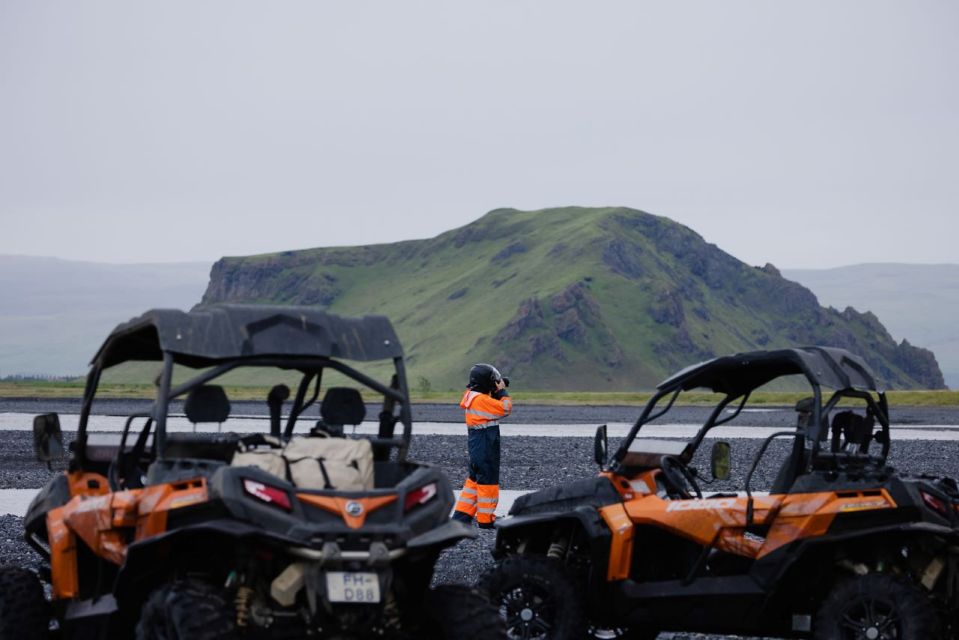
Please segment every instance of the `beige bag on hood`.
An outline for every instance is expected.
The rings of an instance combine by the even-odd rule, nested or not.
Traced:
[[[347,491],[362,491],[374,489],[372,445],[368,439],[326,438],[315,437],[294,437],[284,449],[283,456],[288,463],[291,480],[298,488],[313,489],[331,489]]]

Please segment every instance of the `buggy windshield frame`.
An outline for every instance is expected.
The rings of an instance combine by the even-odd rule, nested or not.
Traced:
[[[807,434],[800,434],[812,442],[812,458],[818,457],[822,435],[822,419],[844,398],[856,398],[862,400],[880,423],[884,435],[881,462],[887,458],[890,444],[888,410],[885,391],[879,387],[873,374],[863,359],[847,350],[830,347],[811,346],[777,350],[747,352],[716,358],[687,367],[660,383],[613,457],[615,467],[622,461],[643,427],[668,412],[682,392],[697,389],[704,389],[723,395],[682,456],[687,461],[691,459],[711,429],[729,422],[738,416],[754,390],[778,378],[795,375],[803,375],[812,389],[813,400]],[[823,404],[823,387],[834,389],[834,394]],[[665,398],[670,398],[665,408],[657,410],[657,405]],[[722,415],[729,404],[735,407],[729,415]]]
[[[298,416],[316,398],[305,400],[311,380],[316,380],[318,393],[323,369],[333,369],[383,396],[383,409],[380,413],[378,437],[372,439],[375,445],[397,447],[399,459],[405,459],[412,433],[412,421],[407,379],[402,348],[389,320],[381,316],[346,318],[308,307],[238,305],[220,304],[196,308],[189,312],[157,308],[116,327],[94,356],[86,382],[77,435],[76,454],[82,460],[86,450],[89,420],[102,373],[107,368],[129,361],[162,361],[155,399],[147,413],[154,423],[156,458],[164,458],[170,402],[197,387],[239,367],[270,367],[297,371],[303,374],[289,417],[285,433],[288,438]],[[390,382],[385,384],[353,368],[343,360],[363,362],[392,361],[393,371]],[[173,371],[176,364],[202,370],[185,383],[173,386]],[[395,436],[396,423],[402,424],[402,435]]]

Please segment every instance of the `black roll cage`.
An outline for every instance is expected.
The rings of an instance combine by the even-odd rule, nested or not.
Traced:
[[[297,419],[318,397],[323,370],[329,368],[337,371],[379,393],[384,397],[379,419],[378,437],[371,439],[377,445],[397,448],[399,461],[405,460],[412,435],[412,421],[405,367],[403,356],[393,357],[394,371],[390,385],[386,385],[340,361],[320,356],[250,356],[226,360],[174,387],[172,383],[173,368],[177,364],[175,354],[164,350],[157,394],[148,411],[134,413],[126,422],[121,440],[124,444],[134,417],[151,418],[155,431],[154,445],[157,459],[165,458],[169,403],[178,397],[234,369],[242,367],[273,367],[300,372],[303,376],[298,387],[283,434],[284,440],[290,438]],[[95,362],[86,381],[78,428],[76,456],[82,465],[86,461],[87,429],[95,395],[104,369],[100,362]],[[316,383],[314,393],[310,400],[305,402],[305,396],[315,379]],[[396,422],[403,425],[402,436],[395,436]]]
[[[865,401],[869,411],[876,417],[882,429],[880,465],[885,464],[890,448],[890,438],[888,414],[888,404],[885,392],[877,390],[878,402],[871,392],[852,388],[836,389],[826,404],[822,405],[822,386],[809,379],[813,395],[813,403],[808,434],[799,434],[812,440],[811,461],[819,457],[822,439],[820,431],[824,426],[821,419],[833,410],[844,397],[857,398]],[[681,392],[690,390],[678,384],[662,386],[646,404],[639,417],[614,454],[612,470],[618,470],[630,447],[644,425],[653,422],[671,409]],[[723,396],[680,457],[684,463],[688,463],[696,453],[709,431],[733,420],[741,413],[754,389],[749,389],[744,392],[730,393]],[[739,399],[736,409],[729,415],[719,418],[725,408]],[[669,400],[665,407],[653,413],[659,401],[668,396]],[[759,456],[766,450],[764,446]]]

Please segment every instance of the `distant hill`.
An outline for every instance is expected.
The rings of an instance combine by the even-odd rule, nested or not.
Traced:
[[[715,355],[743,350],[810,344],[840,345],[861,354],[891,387],[942,388],[943,378],[932,352],[894,341],[873,314],[821,308],[811,291],[782,277],[774,267],[757,268],[742,263],[683,226],[668,219],[625,208],[562,208],[537,211],[495,210],[468,225],[429,239],[368,246],[326,248],[222,259],[214,265],[204,302],[230,301],[260,303],[272,302],[319,305],[344,314],[381,313],[393,319],[407,351],[412,382],[424,378],[436,389],[461,388],[467,368],[475,361],[494,361],[523,388],[568,390],[649,388],[678,368]]]
[[[21,375],[72,375],[85,373],[89,361],[109,331],[118,324],[152,307],[190,308],[199,300],[208,281],[210,263],[152,264],[119,265],[35,257],[0,255],[0,376]]]
[[[908,336],[909,341],[932,350],[936,355],[944,374],[946,383],[952,388],[959,388],[959,264],[920,265],[900,264],[862,264],[837,268],[816,270],[783,269],[783,275],[811,289],[822,304],[842,309],[851,306],[862,311],[868,310],[875,314],[898,340]]]

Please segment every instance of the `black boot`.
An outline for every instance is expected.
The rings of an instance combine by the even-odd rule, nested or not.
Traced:
[[[451,519],[452,520],[458,521],[468,525],[472,523],[473,517],[459,510],[453,512]]]

